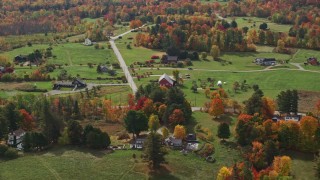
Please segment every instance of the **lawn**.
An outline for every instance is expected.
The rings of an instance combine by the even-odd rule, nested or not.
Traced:
[[[50,58],[47,63],[58,64],[78,65],[82,64],[86,65],[89,61],[94,64],[105,63],[108,61],[112,63],[113,62],[118,62],[112,50],[110,49],[101,49],[97,50],[92,46],[85,46],[80,43],[66,43],[62,44],[57,44],[52,46],[53,49],[52,52],[57,58]],[[25,46],[27,47],[19,48],[8,52],[2,53],[12,59],[16,56],[21,54],[26,55],[31,53],[37,49],[43,50],[49,47],[49,45],[41,44],[43,45],[34,45],[30,47]],[[105,43],[103,47],[108,47]]]
[[[187,99],[191,102],[192,106],[196,103],[197,106],[202,106],[204,102],[210,100],[206,98],[203,90],[199,90],[199,93],[194,93],[191,91],[192,81],[196,81],[198,86],[200,86],[199,79],[205,80],[209,77],[214,78],[216,83],[219,80],[226,83],[223,87],[225,90],[231,97],[231,98],[241,102],[248,99],[254,91],[250,89],[246,92],[240,92],[234,93],[232,89],[233,84],[235,81],[242,82],[246,80],[249,85],[258,84],[260,88],[264,93],[264,95],[275,99],[279,93],[281,91],[289,89],[305,90],[314,91],[320,91],[320,87],[314,80],[319,77],[319,73],[307,72],[303,71],[291,70],[284,68],[280,68],[275,70],[270,71],[256,72],[241,72],[231,71],[227,72],[223,71],[218,72],[216,71],[189,70],[185,69],[179,69],[184,78],[186,74],[190,74],[191,78],[184,81],[184,85],[183,89]],[[136,78],[134,79],[138,86],[147,83],[151,80],[157,80],[164,72],[171,76],[173,69],[161,69],[157,70],[146,69],[136,70],[139,74],[143,74],[145,72],[151,72],[155,75],[160,75],[158,76],[152,76],[148,78],[142,78],[139,82]]]
[[[280,32],[288,32],[289,30],[292,26],[290,25],[276,24],[265,18],[251,17],[229,17],[225,19],[229,22],[231,22],[234,18],[237,23],[239,28],[246,27],[247,27],[250,29],[260,30],[259,29],[260,24],[265,23],[263,22],[267,23],[268,27],[271,31]],[[254,23],[255,21],[255,25],[254,27]]]

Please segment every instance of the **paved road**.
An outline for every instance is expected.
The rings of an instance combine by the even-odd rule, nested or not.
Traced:
[[[126,32],[114,37],[110,37],[111,40],[109,42],[117,58],[124,73],[129,85],[131,85],[130,86],[132,90],[134,95],[137,91],[137,87],[133,79],[123,58],[114,41],[120,37],[121,35],[121,37],[129,33],[133,30],[136,30],[134,29],[133,29]],[[145,26],[144,24],[142,27]]]

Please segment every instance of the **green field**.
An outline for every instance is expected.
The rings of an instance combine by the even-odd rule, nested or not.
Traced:
[[[184,74],[190,74],[191,78],[184,81],[184,86],[183,88],[188,100],[194,105],[196,101],[196,106],[202,106],[204,102],[208,101],[204,94],[204,91],[200,90],[199,89],[199,93],[193,93],[191,89],[192,81],[196,81],[200,88],[200,84],[198,79],[205,80],[209,77],[215,79],[216,81],[220,80],[227,83],[223,87],[229,94],[231,98],[241,102],[248,99],[252,95],[253,91],[249,89],[247,92],[243,92],[233,93],[232,86],[235,81],[242,82],[246,80],[249,85],[258,84],[260,88],[264,93],[264,95],[275,99],[280,91],[290,89],[304,90],[315,91],[320,91],[320,86],[314,81],[319,77],[319,73],[310,72],[285,69],[280,69],[267,71],[249,72],[241,72],[231,71],[227,72],[223,71],[207,71],[195,70],[179,69],[182,76],[185,77]],[[160,75],[158,76],[152,76],[148,78],[143,78],[139,81],[135,79],[137,86],[144,84],[152,80],[157,80],[164,72],[171,76],[174,69],[160,69],[161,70],[156,70],[146,69],[136,70],[139,74],[143,74],[145,72],[151,72],[155,75]]]
[[[52,52],[57,58],[50,58],[47,63],[55,64],[59,64],[78,65],[82,64],[85,65],[89,62],[95,64],[104,63],[108,61],[112,63],[113,62],[118,62],[112,50],[108,49],[101,49],[97,50],[92,46],[85,46],[79,43],[66,43],[62,44],[52,45],[52,49],[53,48]],[[11,59],[20,54],[25,55],[32,53],[35,49],[45,49],[49,47],[49,45],[42,44],[44,45],[36,45],[29,47],[25,47],[17,49],[7,52],[3,53],[3,55],[7,56]],[[102,43],[106,48],[107,44]]]
[[[229,22],[231,22],[234,18],[237,23],[239,28],[246,27],[247,27],[250,29],[254,29],[259,30],[259,28],[260,24],[265,23],[263,22],[267,23],[268,27],[271,31],[280,32],[288,32],[289,30],[292,26],[288,25],[278,24],[274,23],[269,20],[265,18],[251,17],[229,17],[225,19]],[[255,21],[255,25],[254,27],[254,23]]]

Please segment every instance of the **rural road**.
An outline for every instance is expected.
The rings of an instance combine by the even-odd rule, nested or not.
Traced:
[[[114,41],[120,37],[121,35],[121,37],[129,33],[133,30],[139,29],[137,27],[136,29],[132,29],[126,32],[114,37],[111,37],[109,42],[117,58],[124,73],[129,85],[131,85],[130,86],[132,90],[134,95],[137,91],[137,87],[133,79],[123,58]],[[144,25],[140,27],[144,27],[146,25]]]

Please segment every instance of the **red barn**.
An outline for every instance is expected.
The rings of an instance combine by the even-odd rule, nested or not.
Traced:
[[[158,83],[159,83],[160,86],[166,86],[168,88],[172,87],[173,85],[174,87],[175,81],[166,74],[163,74],[159,79]]]

